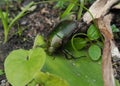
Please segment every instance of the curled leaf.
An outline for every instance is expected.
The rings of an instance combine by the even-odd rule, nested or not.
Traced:
[[[75,48],[78,50],[79,50],[85,47],[87,43],[87,41],[85,39],[81,38],[74,38],[73,40]]]
[[[95,40],[99,38],[100,36],[98,29],[92,24],[87,31],[87,35],[90,40]]]

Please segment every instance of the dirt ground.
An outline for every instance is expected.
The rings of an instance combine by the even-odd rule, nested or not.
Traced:
[[[26,49],[30,49],[33,45],[34,39],[38,33],[39,34],[40,34],[46,37],[49,32],[51,31],[54,26],[59,20],[59,13],[57,9],[53,9],[54,5],[53,3],[50,4],[46,3],[45,4],[41,4],[37,5],[36,9],[32,12],[28,14],[21,18],[18,22],[19,25],[21,30],[22,30],[22,34],[19,36],[17,32],[18,28],[18,26],[16,25],[10,30],[8,39],[7,43],[3,44],[4,36],[3,32],[4,32],[1,22],[0,25],[0,69],[4,69],[4,61],[7,55],[13,50],[20,49],[18,48]],[[1,83],[4,82],[5,78],[5,77],[3,74],[1,77],[0,75],[0,79]],[[33,0],[27,0],[21,4],[21,6],[25,5],[31,1]],[[15,12],[13,11],[19,10],[19,7],[17,8],[17,5],[16,7],[17,9],[13,10],[14,9],[9,9],[11,10],[10,12],[11,14]]]

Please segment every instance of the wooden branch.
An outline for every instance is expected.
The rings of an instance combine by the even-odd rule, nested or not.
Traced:
[[[113,73],[112,65],[111,58],[111,41],[113,40],[113,36],[111,30],[110,23],[112,15],[111,17],[111,15],[107,15],[107,16],[100,18],[97,19],[96,22],[99,28],[105,39],[104,44],[104,46],[102,58],[102,72],[103,76],[104,86],[115,86],[114,78]]]
[[[95,18],[93,19],[100,18],[102,16],[106,15],[114,4],[120,1],[118,0],[99,0],[95,1],[89,9],[89,10],[93,16]],[[87,23],[88,24],[93,20],[89,12],[86,12],[83,17],[83,21]]]

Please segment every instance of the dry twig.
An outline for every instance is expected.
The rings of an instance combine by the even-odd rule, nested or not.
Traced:
[[[94,18],[94,19],[99,18],[102,16],[106,15],[108,13],[112,6],[118,2],[120,1],[118,0],[96,0],[89,9],[89,10],[92,14]],[[83,17],[84,22],[89,23],[93,20],[90,14],[88,13],[90,12],[86,12]]]
[[[103,54],[102,59],[102,69],[104,84],[104,86],[115,86],[113,72],[111,58],[111,41],[113,41],[113,36],[111,32],[110,22],[111,20],[111,15],[107,15],[107,16],[100,18],[99,17],[96,21],[101,33],[102,33],[105,39],[104,44]]]

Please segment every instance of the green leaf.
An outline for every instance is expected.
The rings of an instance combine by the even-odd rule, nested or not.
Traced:
[[[87,54],[85,50],[82,50],[78,51],[70,51],[70,52],[73,56],[74,58],[78,58],[79,59],[87,56]],[[70,56],[69,55],[69,57],[70,57]]]
[[[3,9],[0,9],[0,15],[1,19],[4,29],[4,37],[5,35],[4,40],[4,44],[7,40],[8,34],[9,31],[8,26],[8,19],[7,14],[8,16],[7,11],[5,15],[4,12],[1,10]]]
[[[120,31],[116,26],[114,23],[111,27],[112,27],[112,32],[120,32]]]
[[[0,69],[0,75],[3,75],[4,74],[3,70]]]
[[[13,51],[9,54],[5,61],[5,70],[6,76],[9,82],[14,86],[24,86],[30,82],[33,78],[35,73],[38,71],[40,71],[41,67],[42,68],[45,61],[46,55],[43,49],[41,48],[35,48],[33,49],[28,51],[26,50],[21,49]]]
[[[28,84],[26,85],[28,86],[37,86],[37,82],[34,80],[33,80]]]
[[[63,18],[67,16],[67,15],[71,13],[71,11],[74,7],[76,4],[78,0],[71,0],[72,3],[70,3],[64,12],[61,16],[61,18]]]
[[[37,35],[34,42],[33,48],[38,47],[44,47],[45,43],[45,42],[42,36],[41,35]]]
[[[2,12],[4,17],[6,17],[7,13],[3,11]],[[2,15],[0,15],[0,18],[2,18]]]
[[[19,14],[15,16],[15,18],[11,21],[9,25],[9,29],[11,29],[11,28],[15,23],[17,21],[22,17],[23,17],[30,7],[34,5],[36,3],[32,1],[33,2],[31,2],[27,5],[25,7]]]
[[[115,78],[115,84],[116,86],[120,86],[119,80],[116,80]]]
[[[76,60],[72,59],[74,60],[68,60],[64,58],[66,57],[60,56],[47,56],[46,62],[43,68],[42,67],[42,71],[48,72],[56,75],[67,81],[70,86],[103,86],[102,74],[101,70],[102,72],[101,65],[101,60],[97,61],[98,62],[91,61],[91,59],[87,57],[85,58],[81,58]],[[55,59],[52,58],[54,57]]]
[[[35,78],[34,78],[36,82],[40,84],[40,85],[49,86],[69,86],[67,82],[61,78],[53,74],[51,74],[47,72],[48,73],[38,72],[35,76]]]
[[[67,58],[71,58],[72,55],[74,58],[80,58],[87,55],[86,51],[84,49],[80,50],[74,50],[72,45],[71,42],[72,41],[68,41],[68,42],[64,47],[64,54],[67,55]],[[79,46],[77,48],[75,47],[77,49],[80,49]],[[76,45],[78,43],[77,41]],[[74,45],[75,45],[75,44],[74,43]]]
[[[94,44],[90,46],[88,50],[89,55],[91,58],[91,59],[96,61],[96,60],[100,59],[101,55],[101,51],[100,47]]]
[[[92,24],[88,29],[87,31],[87,35],[90,40],[95,40],[99,38],[100,36],[100,34],[97,28]]]
[[[101,48],[105,47],[104,46],[104,43],[100,41],[97,41],[96,44],[98,46]]]
[[[53,7],[57,8],[61,8],[59,9],[64,8],[65,1],[61,0],[59,1],[58,1],[56,5]]]
[[[85,2],[85,0],[80,0],[80,6],[77,17],[77,20],[80,20],[82,15],[83,9]]]
[[[87,43],[87,41],[85,39],[81,38],[74,38],[73,40],[75,48],[79,50],[85,47]]]

